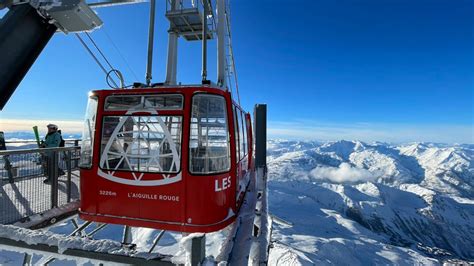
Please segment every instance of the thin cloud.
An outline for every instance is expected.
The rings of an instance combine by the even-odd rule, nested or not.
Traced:
[[[312,170],[310,173],[311,176],[316,179],[326,179],[332,182],[339,183],[369,181],[374,181],[377,177],[376,173],[373,173],[365,169],[352,167],[349,163],[342,163],[337,167],[318,167]]]
[[[9,132],[25,131],[28,132],[32,131],[32,126],[38,126],[39,131],[42,133],[46,132],[46,125],[52,123],[57,125],[63,132],[74,133],[81,133],[83,124],[82,121],[53,120],[44,120],[22,119],[0,119],[0,131]]]

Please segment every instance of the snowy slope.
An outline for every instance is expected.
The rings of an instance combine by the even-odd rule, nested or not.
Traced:
[[[270,140],[269,145],[268,161],[269,177],[269,204],[271,213],[275,216],[273,236],[274,244],[270,254],[270,264],[353,264],[357,265],[394,263],[399,264],[437,264],[447,261],[463,260],[474,261],[474,150],[471,144],[451,146],[429,143],[418,143],[394,146],[382,143],[369,144],[356,141],[342,141],[325,143]]]

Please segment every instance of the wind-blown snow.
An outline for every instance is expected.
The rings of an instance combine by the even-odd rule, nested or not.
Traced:
[[[446,262],[474,261],[474,162],[474,147],[470,145],[447,145],[428,143],[419,143],[400,145],[377,143],[370,144],[357,141],[341,141],[324,143],[272,140],[268,144],[269,194],[270,212],[274,215],[273,242],[269,263],[273,265],[293,265],[332,264],[341,265],[394,264],[439,264]]]

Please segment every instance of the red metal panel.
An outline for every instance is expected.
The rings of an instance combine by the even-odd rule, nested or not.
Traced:
[[[229,213],[231,214],[236,212],[231,205],[234,201],[235,190],[234,177],[228,173],[227,173],[210,176],[189,176],[186,181],[187,191],[186,223],[203,226],[204,225],[210,225],[221,222],[232,217],[228,217]]]
[[[96,207],[97,197],[97,188],[96,184],[97,178],[92,174],[93,170],[85,169],[81,169],[80,172],[81,177],[80,181],[81,203],[80,207],[82,211],[90,213],[96,213],[97,211]]]

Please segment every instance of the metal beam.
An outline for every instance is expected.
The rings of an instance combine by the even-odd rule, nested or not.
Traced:
[[[152,253],[154,248],[155,248],[158,243],[166,231],[164,230],[162,230],[157,236],[153,242],[153,243],[151,247],[148,252],[148,253]]]
[[[35,9],[26,3],[22,5],[12,6],[6,15],[0,21],[0,110],[2,110],[24,77],[36,60],[58,28],[41,17]]]
[[[225,25],[226,21],[225,16],[225,0],[217,0],[217,58],[217,83],[219,86],[226,87],[226,63],[225,42]]]
[[[178,33],[170,30],[169,32],[167,62],[166,74],[165,85],[177,85],[177,67],[178,45]],[[179,5],[179,1],[175,0],[171,0],[171,11],[175,11]],[[171,27],[171,20],[170,22],[170,29]]]
[[[98,8],[115,6],[120,5],[134,4],[139,3],[144,3],[148,1],[142,0],[110,0],[108,1],[104,1],[91,3],[87,3],[88,6],[92,8]]]
[[[267,108],[266,104],[256,104],[254,113],[255,131],[255,167],[257,168],[262,167],[266,170],[266,153],[267,131]]]
[[[152,70],[153,56],[154,34],[156,6],[156,0],[150,0],[150,14],[148,44],[147,66],[146,75],[146,85],[149,86],[151,82],[152,76]]]
[[[96,228],[94,230],[87,234],[87,237],[91,237],[90,238],[94,236],[94,234],[95,234],[101,230],[109,224],[103,223],[102,224],[98,224]]]
[[[32,258],[33,256],[31,254],[27,253],[25,253],[24,256],[23,264],[21,265],[32,265]]]
[[[205,257],[205,246],[206,238],[204,234],[200,236],[192,238],[191,251],[191,265],[194,266],[202,265],[204,261]]]
[[[123,231],[122,240],[122,244],[125,245],[129,245],[131,244],[133,240],[132,238],[131,227],[127,225],[125,225]]]
[[[53,256],[55,254],[62,258],[62,255],[70,256],[80,258],[118,263],[136,265],[175,265],[169,261],[162,260],[165,259],[169,260],[169,258],[165,257],[158,259],[148,259],[144,258],[134,257],[89,251],[76,249],[68,249],[59,254],[58,246],[50,246],[46,244],[29,244],[21,240],[18,241],[7,238],[0,237],[0,249],[2,249],[1,245],[20,248],[25,250],[14,250],[17,252],[24,252],[26,251],[32,254],[40,252],[52,253],[48,254]]]
[[[168,49],[167,60],[166,77],[165,84],[168,85],[176,85],[177,83],[177,67],[178,45],[178,34],[174,32],[169,32]]]
[[[209,11],[208,12],[208,7],[207,0],[204,0],[203,3],[204,8],[203,12],[202,29],[203,27],[202,34],[202,82],[207,81],[207,29],[208,31],[207,24],[207,18]]]

